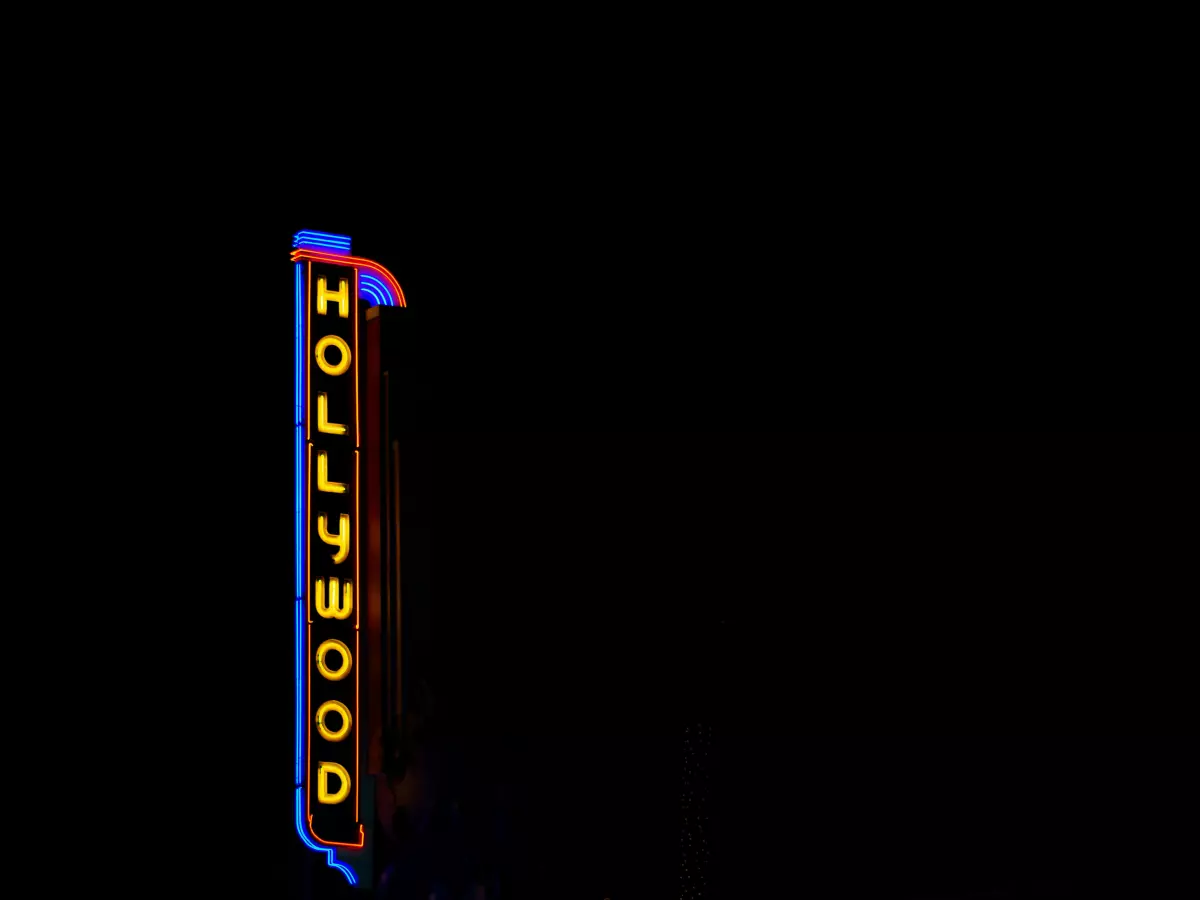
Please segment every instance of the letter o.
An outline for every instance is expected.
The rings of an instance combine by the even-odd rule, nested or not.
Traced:
[[[316,664],[319,671],[327,680],[338,681],[344,678],[350,670],[352,661],[349,649],[344,643],[335,639],[328,639],[320,644],[316,653]],[[329,650],[337,650],[342,655],[342,664],[337,671],[330,670],[325,664],[324,657]]]
[[[351,354],[349,346],[343,339],[335,335],[328,335],[319,339],[315,347],[316,362],[320,369],[325,373],[331,376],[341,375],[349,369],[351,362]],[[336,346],[341,353],[341,361],[335,366],[331,365],[325,358],[325,354],[329,346]]]
[[[349,710],[344,704],[336,700],[327,700],[317,709],[316,722],[318,731],[325,740],[333,742],[339,742],[347,736],[351,728],[352,717]],[[331,711],[336,712],[342,717],[342,727],[336,732],[330,731],[324,723],[324,716]]]

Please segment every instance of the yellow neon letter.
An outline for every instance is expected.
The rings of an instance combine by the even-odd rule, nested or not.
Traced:
[[[317,476],[317,485],[319,491],[334,493],[344,493],[348,490],[346,483],[332,482],[328,481],[328,453],[323,451],[318,453]]]
[[[353,609],[353,590],[351,581],[346,581],[343,588],[340,603],[338,599],[338,577],[329,577],[329,603],[325,597],[325,581],[320,578],[316,579],[314,594],[316,610],[321,617],[343,620],[349,617]]]
[[[335,700],[327,700],[318,707],[316,718],[316,724],[321,737],[332,742],[340,742],[346,737],[350,730],[352,721],[350,712],[344,704]],[[337,732],[331,732],[324,723],[324,716],[330,711],[337,712],[341,717],[343,723]]]
[[[321,370],[332,377],[345,373],[349,368],[351,363],[351,356],[350,349],[345,340],[335,335],[328,335],[319,339],[315,348],[316,361]],[[341,353],[341,361],[335,366],[330,364],[325,358],[325,353],[329,346],[336,346]]]
[[[339,308],[339,316],[343,318],[349,318],[348,282],[344,279],[339,279],[339,289],[335,291],[329,291],[326,286],[326,281],[325,277],[318,277],[317,313],[324,316],[327,312],[327,301],[331,299],[337,301]]]
[[[318,802],[322,804],[336,804],[342,802],[350,792],[350,779],[349,774],[345,768],[337,763],[320,761],[318,765]],[[331,772],[339,778],[341,783],[337,793],[331,794],[328,789],[328,776]]]
[[[352,664],[352,659],[348,646],[335,639],[328,639],[318,646],[316,657],[317,670],[329,681],[341,681],[348,673]],[[335,671],[328,668],[325,663],[325,655],[331,650],[336,651],[341,655],[342,661],[339,669]]]
[[[323,542],[339,548],[333,556],[334,563],[340,563],[348,557],[349,544],[350,518],[348,514],[342,513],[339,518],[339,532],[335,535],[330,535],[327,526],[327,517],[323,514],[318,516],[318,535]]]
[[[327,393],[319,392],[317,400],[317,419],[318,431],[323,433],[339,435],[346,434],[346,425],[328,422],[328,400]]]

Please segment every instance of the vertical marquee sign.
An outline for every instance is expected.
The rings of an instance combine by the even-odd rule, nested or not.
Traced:
[[[350,255],[349,237],[303,230],[294,236],[292,259],[295,265],[296,407],[296,598],[295,621],[296,673],[296,829],[306,846],[326,853],[328,864],[343,873],[351,884],[360,883],[353,857],[365,853],[368,825],[362,817],[363,746],[360,737],[360,652],[369,643],[361,639],[360,598],[366,597],[360,564],[360,534],[362,530],[359,325],[363,306],[405,306],[404,296],[393,275],[377,263]]]

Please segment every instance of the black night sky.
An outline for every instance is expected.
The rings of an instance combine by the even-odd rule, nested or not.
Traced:
[[[1189,380],[1150,377],[1160,360],[1137,361],[1055,304],[1015,229],[997,219],[996,247],[944,222],[862,226],[872,190],[850,201],[834,190],[760,218],[686,180],[639,189],[604,167],[564,192],[464,166],[446,179],[405,156],[390,183],[346,173],[324,183],[246,171],[210,196],[203,178],[152,206],[142,227],[161,232],[160,262],[138,271],[152,316],[134,319],[113,305],[91,315],[107,334],[139,333],[144,353],[80,366],[120,365],[121,432],[95,395],[61,394],[83,413],[94,469],[55,474],[68,507],[88,510],[87,526],[49,522],[46,533],[81,536],[80,568],[138,573],[138,606],[99,626],[122,638],[154,626],[117,679],[152,698],[134,730],[93,752],[90,734],[110,733],[107,699],[82,734],[88,760],[138,758],[138,789],[120,813],[103,804],[55,826],[71,853],[89,854],[85,882],[119,889],[128,883],[95,848],[97,820],[138,831],[139,883],[164,896],[201,882],[231,896],[345,896],[292,832],[292,233],[305,228],[352,235],[355,253],[386,264],[406,290],[404,523],[429,595],[426,658],[442,748],[472,798],[504,825],[486,851],[511,897],[591,900],[680,897],[684,732],[707,734],[708,897],[918,898],[1169,897],[1195,889],[1186,867],[1195,846],[1194,648],[1196,439],[1180,427]],[[749,169],[729,192],[768,197]],[[90,329],[69,318],[70,340],[88,347]]]

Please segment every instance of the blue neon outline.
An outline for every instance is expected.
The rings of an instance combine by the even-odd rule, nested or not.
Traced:
[[[386,282],[376,276],[366,273],[360,273],[359,277],[360,283],[360,291],[364,291],[363,281],[369,287],[374,289],[375,293],[381,294],[380,304],[394,306],[395,304],[395,298]]]
[[[293,237],[293,248],[313,248],[328,251],[332,253],[349,255],[351,248],[351,240],[348,236],[312,231],[299,231]]]
[[[391,293],[389,288],[384,281],[376,276],[364,272],[360,274],[360,281],[366,281],[369,286],[375,289],[383,294],[383,296],[390,299]]]
[[[349,246],[351,242],[350,237],[322,233],[314,232],[297,232],[294,236],[294,240],[315,240],[344,245]]]
[[[360,295],[367,297],[371,302],[372,306],[388,305],[385,299],[379,295],[376,289],[369,285],[360,285]]]
[[[386,303],[387,294],[381,290],[377,282],[372,280],[365,273],[360,273],[360,290],[365,290],[375,297],[381,298],[381,302]]]
[[[335,247],[313,242],[304,241],[294,245],[295,249],[308,249],[320,251],[332,255],[349,256],[350,252],[348,248]]]
[[[295,237],[304,236],[343,241],[348,244],[352,241],[350,236],[307,230],[301,230],[296,233]]]
[[[302,360],[303,355],[302,348],[302,263],[295,263],[295,332],[296,336],[294,377],[295,381],[295,420],[296,440],[295,445],[296,531],[296,596],[299,601],[303,591],[301,544],[303,515],[301,489],[302,447],[303,443]]]
[[[302,363],[302,262],[295,265],[296,285],[296,366],[295,370],[297,403],[295,493],[297,514],[296,523],[296,601],[294,605],[295,636],[296,730],[296,787],[295,828],[302,841],[312,850],[327,853],[327,864],[343,873],[352,886],[357,885],[357,879],[351,867],[337,861],[335,848],[322,847],[312,842],[306,833],[302,812],[303,778],[303,728],[304,715],[302,711],[303,686],[301,620],[301,611],[303,604],[303,543],[302,539],[303,507],[302,472],[303,423],[301,419],[302,407],[301,401],[303,368]]]
[[[299,238],[294,241],[293,247],[306,246],[313,246],[329,248],[348,252],[350,248],[348,244],[344,244],[327,241],[321,239],[307,238]]]
[[[311,233],[299,232],[293,236],[293,246],[305,243],[317,244],[342,249],[349,251],[351,244],[351,240],[347,237],[317,233]]]

